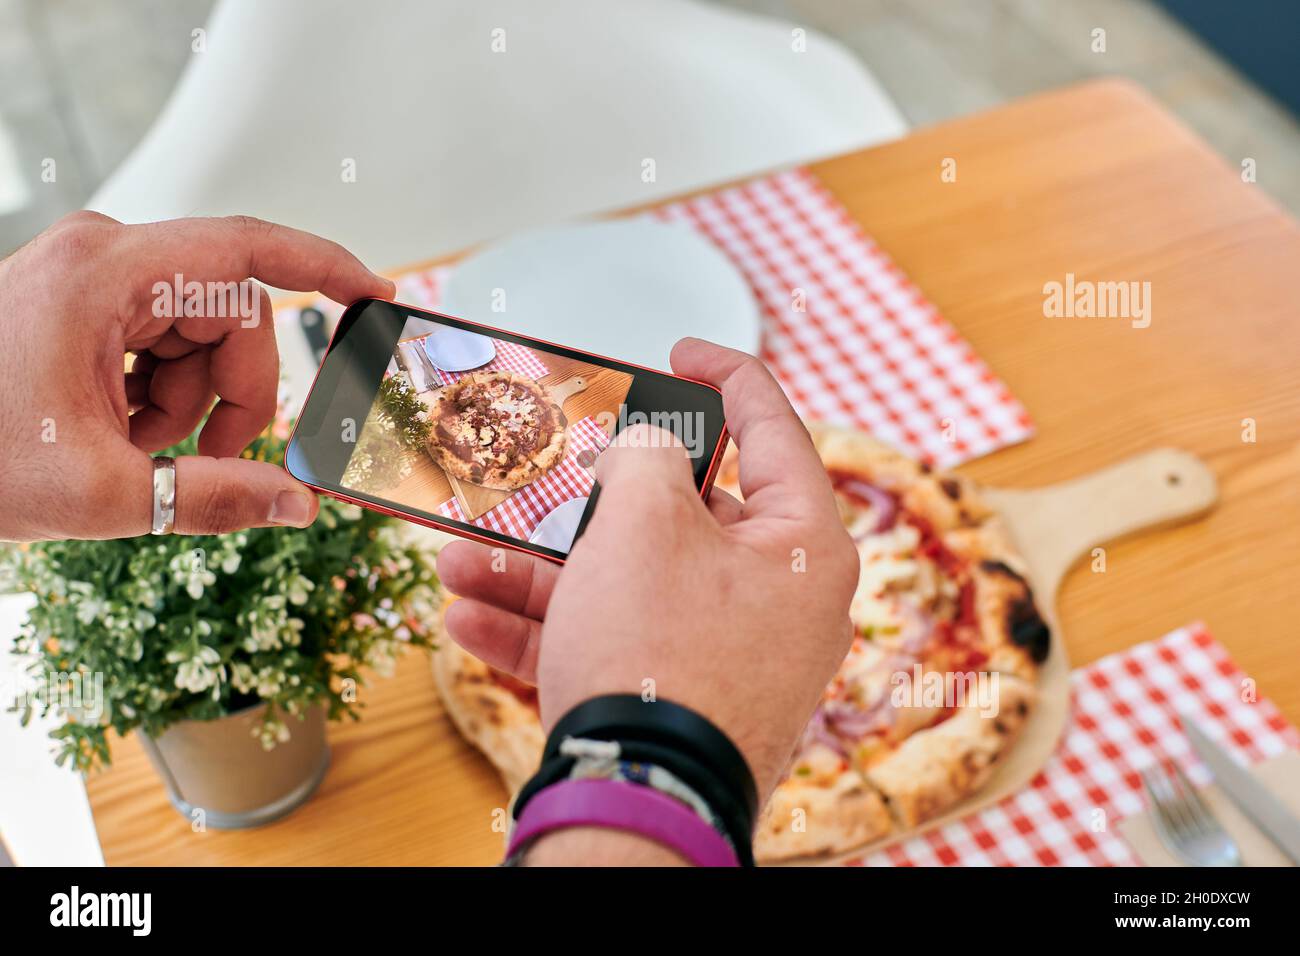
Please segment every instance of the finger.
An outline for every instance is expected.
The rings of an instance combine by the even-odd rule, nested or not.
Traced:
[[[714,487],[711,491],[707,504],[710,512],[721,526],[726,526],[741,520],[743,509],[742,503],[726,491]]]
[[[537,620],[507,611],[495,605],[468,599],[453,601],[446,609],[444,622],[449,635],[463,648],[488,665],[526,682],[535,684],[541,631],[541,625]]]
[[[687,452],[681,442],[669,431],[646,424],[636,424],[619,432],[612,443],[597,458],[595,464],[596,477],[601,486],[601,501],[608,501],[611,496],[659,491],[664,489],[679,490],[684,487],[695,491],[693,475]]]
[[[151,375],[132,371],[125,374],[125,390],[129,409],[133,412],[150,404],[149,393]]]
[[[270,296],[259,284],[240,283],[250,291],[241,301],[248,301],[248,295],[255,296],[256,306],[249,310],[250,315],[181,315],[163,333],[144,336],[127,343],[130,348],[147,349],[137,355],[135,369],[141,370],[143,360],[149,359],[155,380],[168,391],[155,397],[155,404],[186,405],[202,401],[204,411],[212,409],[199,438],[199,453],[216,457],[235,457],[263,430],[276,413],[279,378],[279,360],[272,321],[260,319],[271,314]],[[197,352],[202,352],[206,364],[203,378],[186,376],[180,372],[160,373]],[[187,430],[172,441],[191,433],[199,420],[192,419]],[[167,443],[153,444],[152,449],[167,447]],[[213,408],[213,397],[221,399]],[[179,369],[191,368],[182,362]]]
[[[670,361],[676,374],[715,385],[722,393],[728,430],[738,446],[740,484],[747,516],[780,515],[798,517],[824,514],[834,508],[828,477],[806,429],[768,368],[754,356],[688,337],[674,346]]]
[[[544,616],[560,570],[558,566],[531,556],[479,543],[461,540],[447,544],[437,555],[437,570],[440,581],[455,594],[540,621]]]
[[[369,296],[392,298],[395,294],[394,284],[370,271],[341,245],[310,233],[246,216],[192,218],[128,226],[123,239],[125,253],[136,266],[140,301],[153,302],[155,282],[172,283],[178,274],[184,281],[234,282],[252,278],[280,288],[301,291],[318,291],[342,305]]]
[[[186,338],[174,327],[168,327],[161,336],[151,342],[141,343],[132,343],[145,350],[137,353],[136,362],[138,366],[142,358],[149,357],[152,361],[151,368],[156,366],[158,362],[182,357],[202,348],[204,343],[214,340],[215,333],[211,333],[201,341]]]
[[[216,456],[236,456],[262,431],[276,414],[279,380],[279,360],[268,291],[258,287],[262,313],[269,319],[251,328],[243,324],[224,335],[211,351],[209,361],[211,389],[220,398],[199,435],[198,449],[201,454]],[[178,322],[178,328],[188,335],[184,327]]]
[[[132,444],[148,453],[170,447],[192,433],[212,404],[213,396],[210,384],[208,350],[200,349],[182,357],[159,363],[148,378],[145,400],[129,420],[129,433]],[[130,403],[139,386],[133,387],[128,375],[127,399]]]
[[[305,528],[315,520],[319,507],[316,495],[278,466],[270,463],[237,458],[219,458],[189,456],[176,459],[175,519],[174,532],[180,534],[217,534],[248,528],[281,525]]]

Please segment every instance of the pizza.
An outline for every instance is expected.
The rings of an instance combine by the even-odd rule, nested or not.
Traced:
[[[1036,672],[1049,650],[1050,632],[1038,611],[1022,565],[998,516],[982,501],[975,485],[963,477],[938,472],[858,432],[818,426],[812,430],[814,442],[831,478],[840,514],[860,552],[859,582],[849,610],[855,634],[848,655],[824,693],[755,832],[755,857],[769,861],[843,852],[916,827],[939,816],[986,785],[1034,709]]]
[[[426,446],[432,459],[454,478],[494,490],[513,491],[533,481],[561,461],[565,452],[567,420],[549,388],[526,377],[506,370],[470,374],[441,390],[429,414],[433,426]]]
[[[546,739],[539,718],[536,688],[484,664],[449,639],[441,639],[433,654],[432,663],[435,686],[452,722],[460,733],[489,758],[512,795],[538,770]]]
[[[1036,703],[1036,673],[1049,654],[1050,632],[1036,606],[1024,567],[999,519],[967,478],[934,470],[856,431],[818,426],[812,429],[813,440],[831,478],[842,520],[859,548],[861,576],[849,610],[855,633],[850,651],[821,699],[793,753],[786,773],[760,817],[755,834],[755,857],[762,863],[839,854],[909,831],[939,817],[985,786],[1018,738]],[[512,791],[536,770],[544,742],[533,698],[447,640],[436,653],[437,684],[457,727],[496,764]],[[716,484],[737,494],[733,456],[724,462]]]

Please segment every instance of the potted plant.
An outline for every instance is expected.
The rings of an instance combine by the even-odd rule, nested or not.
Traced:
[[[359,718],[366,670],[389,673],[397,655],[410,646],[430,648],[438,603],[436,578],[427,553],[400,542],[393,518],[323,499],[319,518],[310,529],[268,528],[210,537],[167,536],[105,541],[48,542],[10,550],[6,558],[12,583],[37,597],[14,650],[28,659],[36,688],[17,703],[24,723],[36,709],[56,712],[63,722],[53,732],[57,762],[85,772],[110,761],[107,731],[138,731],[178,810],[217,828],[252,826],[277,818],[309,797],[325,773],[328,757],[325,719]],[[284,440],[267,432],[244,455],[280,461]],[[194,453],[193,438],[170,454]]]

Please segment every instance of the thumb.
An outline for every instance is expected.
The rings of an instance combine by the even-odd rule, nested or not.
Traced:
[[[189,456],[176,458],[175,520],[174,534],[219,534],[248,528],[278,525],[306,527],[314,521],[320,505],[315,494],[280,467],[271,463],[244,459]]]
[[[620,432],[614,441],[596,460],[596,474],[601,487],[602,499],[607,500],[612,497],[633,496],[653,498],[666,492],[677,493],[685,489],[694,492],[694,480],[686,450],[678,438],[669,431],[646,424],[637,424]]]

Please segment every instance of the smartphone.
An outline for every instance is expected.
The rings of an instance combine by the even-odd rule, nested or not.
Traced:
[[[707,498],[728,439],[720,391],[711,385],[396,302],[365,298],[348,307],[338,323],[287,446],[284,464],[291,475],[322,494],[464,537],[533,554],[562,564],[594,512],[599,492],[592,468],[596,457],[622,429],[644,421],[672,432],[687,450],[699,493]]]

